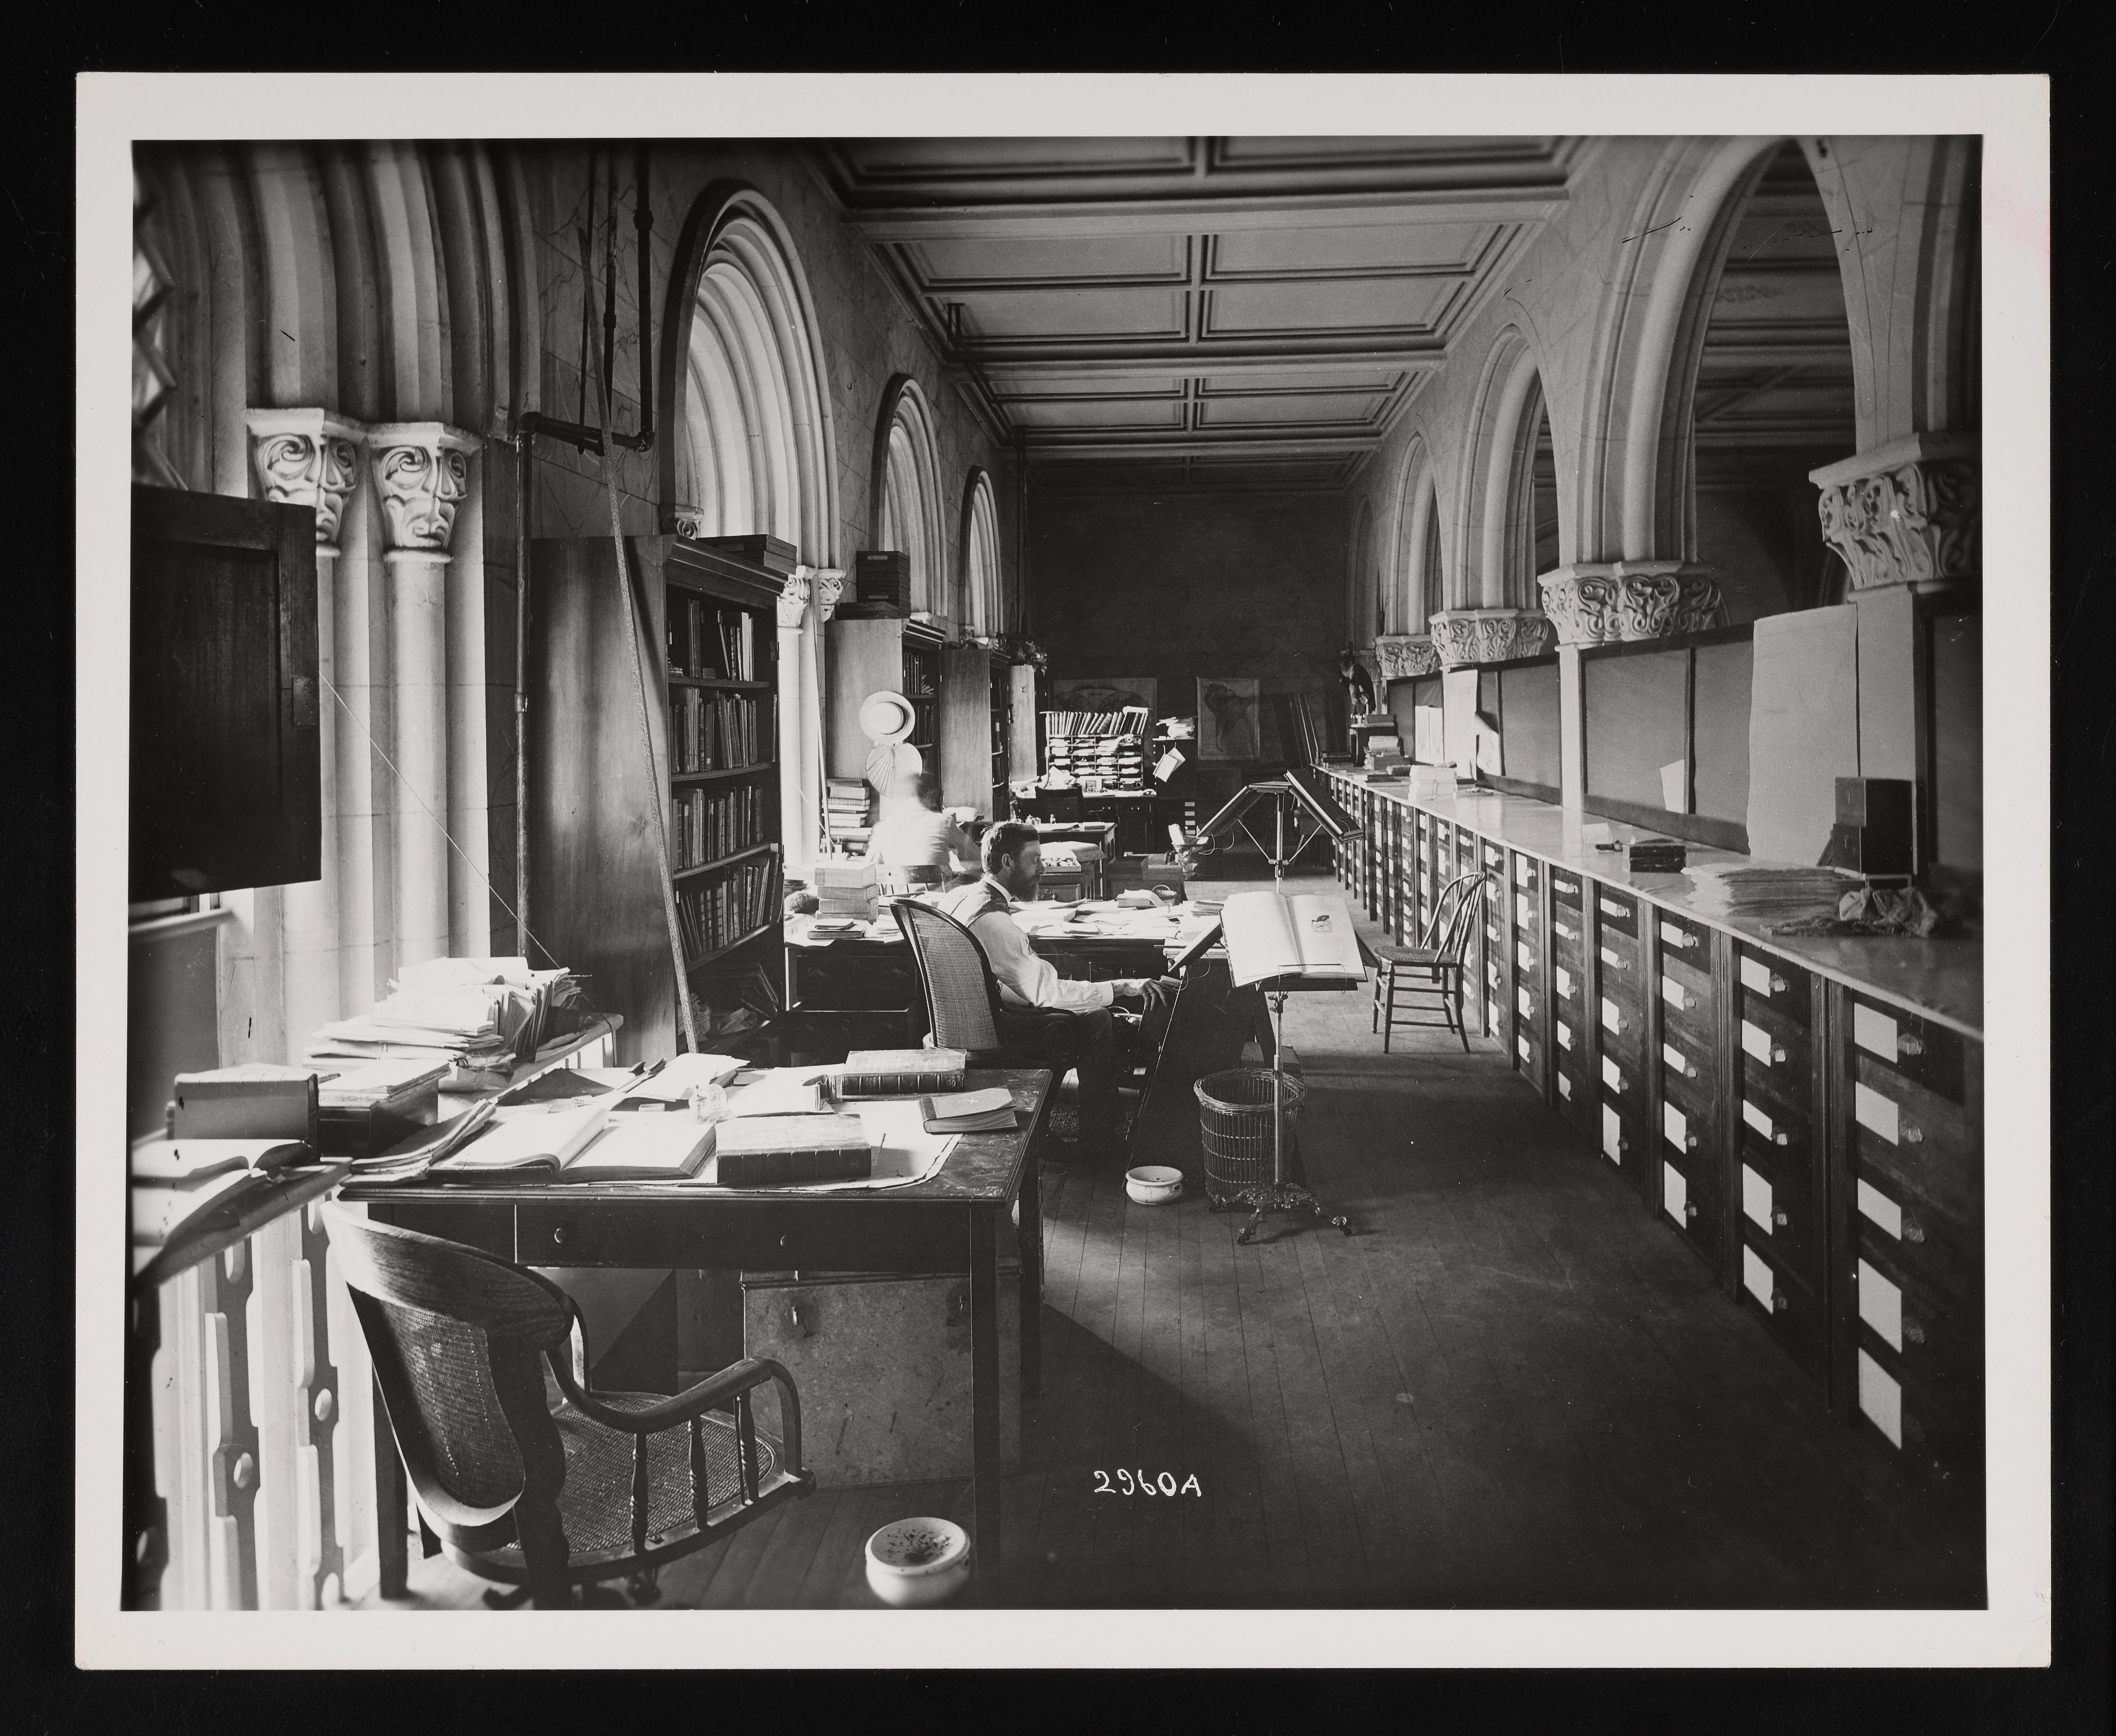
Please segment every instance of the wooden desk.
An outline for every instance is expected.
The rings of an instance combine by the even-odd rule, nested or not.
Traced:
[[[1020,1366],[1024,1399],[1040,1389],[1042,1261],[1038,1157],[1054,1079],[1047,1071],[972,1072],[965,1088],[1007,1087],[1029,1123],[1013,1132],[963,1135],[937,1175],[906,1186],[871,1192],[673,1188],[665,1184],[346,1187],[343,1197],[364,1204],[372,1219],[477,1247],[519,1265],[545,1266],[968,1274],[972,1331],[973,1509],[978,1555],[995,1571],[1000,1559],[997,1237],[1000,1216],[1019,1206],[1021,1270]],[[393,1449],[377,1452],[378,1532],[404,1537],[407,1513],[402,1470]],[[384,1555],[383,1596],[402,1595],[407,1564]]]

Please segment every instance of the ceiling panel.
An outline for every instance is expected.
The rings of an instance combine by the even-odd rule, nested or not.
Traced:
[[[1214,166],[1230,168],[1296,165],[1310,168],[1349,165],[1429,165],[1449,163],[1531,160],[1552,157],[1558,141],[1553,137],[1514,136],[1412,136],[1353,135],[1297,136],[1228,136],[1211,140],[1210,160]]]
[[[1016,421],[1032,429],[1184,429],[1186,406],[1183,399],[1135,399],[1125,397],[1042,401],[1009,400],[1009,409]]]
[[[1134,373],[1127,370],[1090,374],[1039,372],[1019,379],[1002,370],[994,383],[1000,399],[1008,404],[1075,396],[1184,397],[1188,382],[1180,376]]]
[[[1070,338],[1157,338],[1181,340],[1186,334],[1185,294],[1180,292],[1152,289],[1095,289],[1071,291],[983,292],[964,296],[969,330],[980,338],[1060,342]]]
[[[1411,376],[1402,371],[1378,372],[1371,369],[1337,372],[1324,366],[1285,373],[1212,373],[1197,380],[1199,395],[1208,397],[1231,393],[1249,393],[1277,392],[1394,392]]]
[[[915,138],[835,140],[835,149],[859,177],[870,179],[959,179],[982,174],[1065,174],[1185,171],[1192,165],[1193,141],[1185,138],[1116,137],[1019,138]]]
[[[1351,335],[1389,333],[1429,334],[1438,330],[1442,314],[1459,289],[1454,281],[1414,278],[1331,280],[1302,283],[1267,283],[1222,286],[1212,291],[1203,332],[1208,337],[1247,335]]]
[[[983,283],[1042,283],[1106,280],[1184,282],[1189,278],[1189,238],[1181,234],[1136,234],[1058,240],[1018,237],[943,239],[907,245],[903,252],[922,284],[937,290]]]
[[[1206,279],[1217,281],[1247,275],[1304,276],[1351,273],[1382,273],[1438,270],[1466,273],[1490,242],[1495,225],[1434,223],[1290,230],[1248,230],[1213,236],[1208,255]]]
[[[1295,394],[1227,396],[1198,403],[1194,425],[1199,428],[1293,427],[1303,424],[1332,426],[1372,425],[1389,401],[1386,394]]]

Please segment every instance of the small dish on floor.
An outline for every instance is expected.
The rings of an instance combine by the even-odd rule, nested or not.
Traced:
[[[897,1521],[878,1530],[868,1539],[865,1548],[867,1578],[872,1591],[886,1602],[898,1607],[922,1607],[936,1604],[953,1595],[970,1577],[973,1540],[963,1527],[943,1518],[915,1518]]]
[[[1184,1187],[1181,1170],[1169,1166],[1148,1165],[1129,1169],[1125,1177],[1126,1191],[1132,1200],[1144,1206],[1171,1203],[1180,1198]]]

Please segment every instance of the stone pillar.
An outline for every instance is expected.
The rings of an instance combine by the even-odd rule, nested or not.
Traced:
[[[1538,582],[1560,647],[1576,649],[1608,643],[1642,641],[1690,634],[1725,624],[1724,599],[1706,567],[1670,561],[1621,561],[1614,563],[1575,563],[1541,576]]]
[[[318,632],[320,874],[317,880],[288,885],[283,893],[283,1040],[290,1059],[297,1059],[315,1030],[344,1013],[340,966],[342,877],[338,762],[341,719],[337,692],[336,623],[338,570],[343,524],[347,503],[358,487],[362,425],[320,407],[250,410],[246,417],[254,476],[261,497],[271,502],[310,507],[315,514],[316,618]]]
[[[1976,433],[1918,433],[1809,473],[1820,490],[1819,509],[1823,539],[1845,562],[1851,578],[1848,599],[1858,608],[1859,767],[1864,776],[1914,779],[1925,760],[1921,738],[1929,724],[1919,705],[1917,599],[1923,595],[1976,590],[1980,582],[1980,439]]]
[[[1431,638],[1443,669],[1534,658],[1543,654],[1551,646],[1551,622],[1541,611],[1505,608],[1445,611],[1430,617]]]
[[[804,774],[811,735],[808,715],[814,702],[811,678],[810,634],[804,631],[813,590],[806,567],[798,566],[783,581],[776,609],[780,720],[777,747],[780,792],[780,837],[789,863],[805,862],[814,854],[820,828],[820,787]]]
[[[449,944],[449,845],[443,830],[448,813],[447,576],[456,515],[469,491],[469,458],[480,445],[476,437],[430,421],[384,425],[370,429],[369,439],[389,586],[392,723],[389,750],[397,769],[395,960],[398,967],[447,953]]]

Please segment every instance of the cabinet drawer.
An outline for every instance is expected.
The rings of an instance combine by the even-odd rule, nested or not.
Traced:
[[[1605,1088],[1597,1095],[1596,1146],[1602,1156],[1634,1178],[1650,1164],[1658,1164],[1642,1134],[1641,1118],[1612,1100]]]
[[[1863,1334],[1854,1358],[1856,1414],[1863,1428],[1887,1446],[1911,1481],[1929,1493],[1972,1504],[1981,1483],[1984,1457],[1981,1379],[1937,1389],[1893,1364],[1884,1349],[1877,1352],[1870,1336]]]
[[[1708,1038],[1664,1023],[1658,1054],[1663,1079],[1671,1081],[1679,1088],[1690,1090],[1709,1101],[1716,1088],[1716,1068]]]
[[[1980,1293],[1982,1264],[1980,1229],[1948,1212],[1934,1210],[1925,1198],[1889,1178],[1856,1174],[1852,1180],[1854,1244],[1858,1251],[1892,1272],[1900,1272],[1942,1295]]]
[[[1586,941],[1579,911],[1562,906],[1554,908],[1551,925],[1551,938],[1554,956],[1570,956],[1576,963],[1584,954]]]
[[[1959,1164],[1981,1160],[1981,1130],[1967,1112],[1861,1054],[1855,1058],[1852,1072],[1849,1109],[1862,1147],[1870,1143],[1884,1146],[1912,1157],[1926,1151]]]
[[[1660,1095],[1684,1114],[1692,1132],[1703,1133],[1709,1145],[1714,1137],[1710,1130],[1718,1127],[1723,1112],[1710,1068],[1700,1064],[1695,1075],[1681,1071],[1668,1061],[1667,1051],[1672,1045],[1663,1043],[1652,1059]]]
[[[1658,1196],[1660,1211],[1680,1232],[1709,1269],[1717,1270],[1720,1228],[1720,1203],[1698,1183],[1702,1172],[1686,1171],[1680,1164],[1664,1155],[1660,1164]]]
[[[1513,925],[1517,935],[1533,935],[1539,930],[1540,916],[1534,893],[1516,889],[1512,896]]]
[[[1556,961],[1557,955],[1554,955],[1552,972],[1552,992],[1554,1000],[1560,1007],[1571,1008],[1576,1014],[1582,1003],[1581,976],[1576,955],[1570,965]]]
[[[1806,1025],[1811,1023],[1811,977],[1808,972],[1778,955],[1737,940],[1735,946],[1736,980],[1742,996],[1760,1000]]]
[[[1594,1137],[1598,1105],[1597,1095],[1589,1089],[1583,1076],[1567,1071],[1562,1065],[1555,1074],[1558,1105],[1562,1114],[1585,1139],[1590,1141]]]
[[[1744,1221],[1740,1244],[1739,1301],[1745,1310],[1756,1316],[1780,1345],[1817,1385],[1824,1384],[1824,1351],[1825,1318],[1818,1293],[1786,1269],[1769,1251],[1760,1251],[1751,1226]]]
[[[1534,981],[1540,973],[1540,953],[1532,937],[1522,931],[1517,930],[1513,953],[1514,968],[1523,981]]]
[[[1575,911],[1582,910],[1585,884],[1581,877],[1571,870],[1552,868],[1550,877],[1553,898],[1558,902]]]
[[[1496,873],[1503,879],[1506,867],[1506,852],[1502,846],[1486,841],[1480,844],[1481,857],[1484,866]]]
[[[1599,883],[1592,883],[1593,896],[1598,927],[1605,932],[1612,929],[1635,940],[1639,936],[1640,904],[1636,898],[1615,892]]]
[[[1598,998],[1594,1013],[1598,1041],[1603,1049],[1622,1055],[1635,1067],[1643,1063],[1645,1053],[1645,1022],[1641,1010],[1621,985],[1611,985],[1605,976],[1603,994]]]
[[[1811,1114],[1814,1095],[1810,1053],[1805,1040],[1788,1043],[1782,1033],[1768,1030],[1746,1014],[1736,1022],[1736,1089],[1755,1095],[1764,1105],[1792,1109],[1805,1118]]]
[[[1738,1129],[1737,1146],[1746,1156],[1752,1153],[1757,1160],[1779,1172],[1806,1163],[1814,1150],[1809,1118],[1782,1103],[1774,1102],[1746,1087],[1736,1091],[1735,1104]]]
[[[1672,958],[1685,960],[1701,971],[1709,971],[1711,950],[1709,930],[1700,925],[1663,913],[1658,914],[1658,944],[1663,958]]]
[[[1628,1115],[1643,1115],[1646,1098],[1646,1081],[1643,1069],[1631,1059],[1606,1048],[1597,1061],[1598,1074],[1606,1096],[1620,1104]]]
[[[1640,942],[1622,929],[1598,921],[1595,930],[1596,948],[1606,981],[1612,973],[1621,973],[1633,982],[1642,974],[1644,952]]]
[[[1739,1204],[1746,1234],[1760,1246],[1768,1246],[1787,1267],[1802,1274],[1819,1274],[1823,1262],[1825,1223],[1812,1188],[1750,1160],[1738,1165]]]
[[[1862,1247],[1846,1264],[1857,1318],[1891,1349],[1906,1369],[1961,1373],[1981,1362],[1982,1294],[1980,1285],[1936,1286],[1893,1257],[1888,1248]]]
[[[1663,948],[1656,966],[1661,981],[1657,988],[1663,1000],[1677,1013],[1692,1016],[1693,1022],[1709,1026],[1714,995],[1712,978],[1708,967],[1695,963],[1686,957],[1671,954]]]
[[[1512,875],[1516,886],[1532,896],[1540,889],[1540,866],[1535,858],[1515,852],[1512,855]]]
[[[1537,1029],[1531,1021],[1523,1020],[1516,1022],[1514,1034],[1515,1063],[1518,1069],[1539,1082],[1543,1073],[1543,1049]]]

